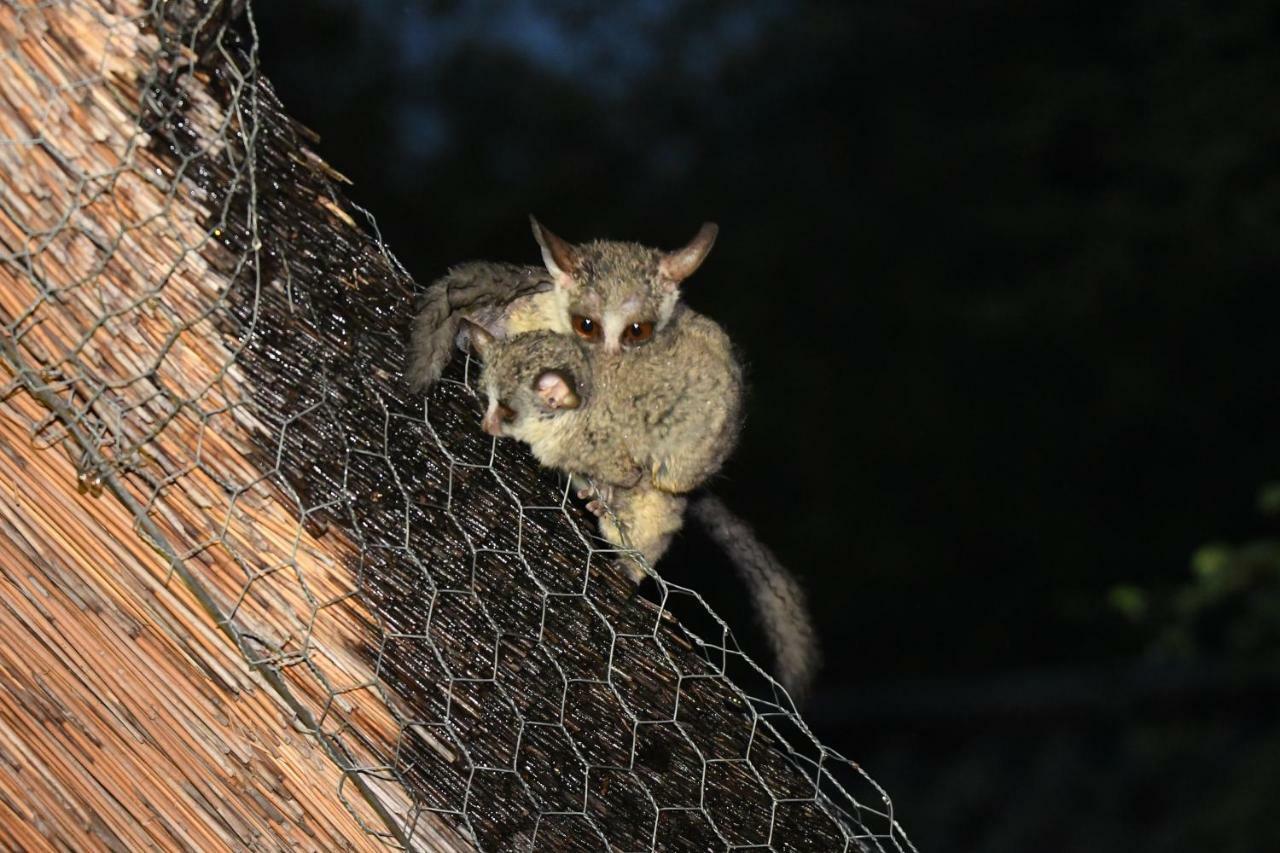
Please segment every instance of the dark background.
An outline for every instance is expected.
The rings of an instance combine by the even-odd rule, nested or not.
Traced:
[[[1280,352],[1280,11],[1268,2],[1018,3],[1011,0],[934,0],[806,4],[751,0],[396,2],[310,0],[257,5],[262,63],[291,113],[321,134],[320,153],[355,182],[350,195],[375,214],[384,239],[422,284],[473,257],[537,263],[528,212],[571,241],[605,236],[676,248],[709,218],[723,229],[713,255],[685,289],[687,301],[725,325],[749,361],[753,387],[744,441],[715,488],[808,583],[829,662],[807,715],[827,743],[859,762],[892,794],[899,817],[922,851],[1280,850],[1280,549],[1273,544],[1280,501],[1280,420],[1274,400]],[[699,589],[763,661],[768,659],[732,572],[692,529],[664,560],[663,574]]]

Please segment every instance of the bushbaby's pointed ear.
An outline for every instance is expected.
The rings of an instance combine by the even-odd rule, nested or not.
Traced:
[[[487,358],[488,350],[496,338],[482,326],[470,320],[464,318],[462,322],[467,334],[470,349],[482,358]]]
[[[672,290],[695,272],[706,258],[714,244],[718,233],[718,225],[709,222],[703,224],[691,242],[683,248],[664,254],[659,263],[660,274]]]
[[[543,371],[535,380],[533,388],[543,405],[552,410],[569,409],[577,409],[581,404],[581,400],[575,389],[573,380],[566,374],[556,370]]]
[[[576,251],[572,246],[539,223],[534,216],[530,215],[530,221],[533,233],[540,247],[545,266],[552,276],[558,286],[574,286],[576,283],[573,277],[578,265]]]

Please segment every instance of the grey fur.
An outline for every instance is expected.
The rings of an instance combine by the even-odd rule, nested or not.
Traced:
[[[689,245],[670,253],[628,242],[598,240],[577,246],[566,243],[533,220],[534,234],[542,246],[546,268],[477,261],[457,266],[428,287],[419,300],[412,329],[406,380],[413,391],[424,391],[434,384],[451,358],[463,318],[479,324],[498,338],[541,329],[573,335],[572,319],[576,314],[593,319],[605,332],[598,342],[615,354],[624,347],[621,331],[633,323],[651,323],[657,338],[677,313],[680,283],[698,268],[715,242],[716,228],[708,222]]]
[[[539,267],[478,261],[458,265],[428,287],[420,296],[416,305],[417,313],[413,325],[406,380],[414,391],[424,391],[436,382],[451,359],[462,319],[466,318],[478,323],[497,335],[505,334],[503,318],[509,311],[538,294],[551,292],[554,284],[546,270]]]
[[[821,662],[821,653],[805,591],[795,576],[783,565],[769,548],[757,539],[751,526],[733,513],[715,495],[705,494],[692,503],[691,512],[711,537],[726,553],[749,589],[756,612],[775,658],[779,679],[794,701],[801,702],[807,695]]]
[[[556,307],[553,329],[566,333],[573,332],[573,317],[586,317],[599,326],[602,333],[595,342],[607,351],[616,353],[629,345],[622,333],[631,324],[651,324],[656,339],[673,320],[678,305],[680,284],[696,271],[712,248],[718,229],[713,223],[705,223],[689,245],[669,253],[632,242],[597,240],[578,245],[567,244],[531,217],[533,232],[542,249],[544,261],[555,285]]]
[[[737,440],[741,420],[742,374],[726,335],[712,320],[682,308],[663,337],[632,351],[612,355],[575,338],[546,331],[530,332],[488,344],[480,384],[492,411],[502,404],[514,413],[502,432],[528,443],[541,463],[591,481],[606,491],[621,530],[602,514],[601,534],[618,546],[627,542],[652,563],[657,562],[680,526],[686,495],[718,471]],[[582,400],[580,408],[568,411],[547,409],[536,391],[536,382],[550,370],[567,377]],[[641,575],[635,567],[628,568],[634,578]]]
[[[741,423],[742,373],[726,334],[711,320],[683,307],[673,320],[668,334],[648,345],[619,355],[603,352],[569,336],[544,331],[532,332],[493,342],[486,352],[481,387],[491,401],[511,407],[517,416],[507,433],[530,443],[543,464],[619,486],[629,486],[642,476],[656,488],[678,495],[694,490],[717,472],[736,443]],[[548,411],[541,405],[532,386],[538,375],[556,369],[570,376],[585,400],[580,409],[568,412]]]

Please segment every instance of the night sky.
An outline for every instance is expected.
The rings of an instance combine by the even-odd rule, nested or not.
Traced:
[[[321,134],[320,154],[355,182],[349,195],[372,212],[389,247],[423,285],[464,259],[538,262],[529,212],[570,241],[606,237],[676,248],[709,219],[722,227],[715,250],[684,290],[688,303],[725,325],[749,363],[751,394],[743,443],[713,487],[810,587],[829,662],[809,711],[820,735],[883,783],[921,850],[1280,850],[1280,826],[1264,796],[1280,783],[1280,730],[1262,709],[1279,707],[1280,640],[1230,640],[1263,624],[1242,602],[1273,601],[1280,625],[1279,559],[1244,572],[1247,583],[1204,619],[1195,607],[1194,553],[1213,542],[1265,544],[1278,528],[1259,495],[1280,473],[1280,408],[1274,404],[1280,316],[1280,14],[1265,2],[1019,3],[997,0],[791,4],[766,0],[394,2],[312,0],[257,5],[262,64],[292,115]],[[768,659],[731,570],[692,526],[660,566],[665,576],[701,590],[763,661]]]

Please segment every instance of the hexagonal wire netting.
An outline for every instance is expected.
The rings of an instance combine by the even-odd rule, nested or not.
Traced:
[[[373,221],[338,193],[343,179],[306,147],[315,140],[284,113],[258,69],[253,20],[239,2],[6,2],[0,3],[0,262],[0,345],[13,382],[50,410],[31,432],[40,446],[65,448],[77,457],[84,489],[109,491],[134,511],[136,524],[297,716],[343,770],[342,798],[373,835],[399,846],[433,847],[453,832],[481,850],[912,849],[885,794],[858,766],[816,741],[781,688],[744,655],[695,591],[656,579],[656,601],[634,595],[559,476],[539,469],[523,448],[481,434],[473,366],[461,358],[424,402],[399,383],[414,283],[379,240]],[[715,631],[696,637],[676,620],[698,610]]]

